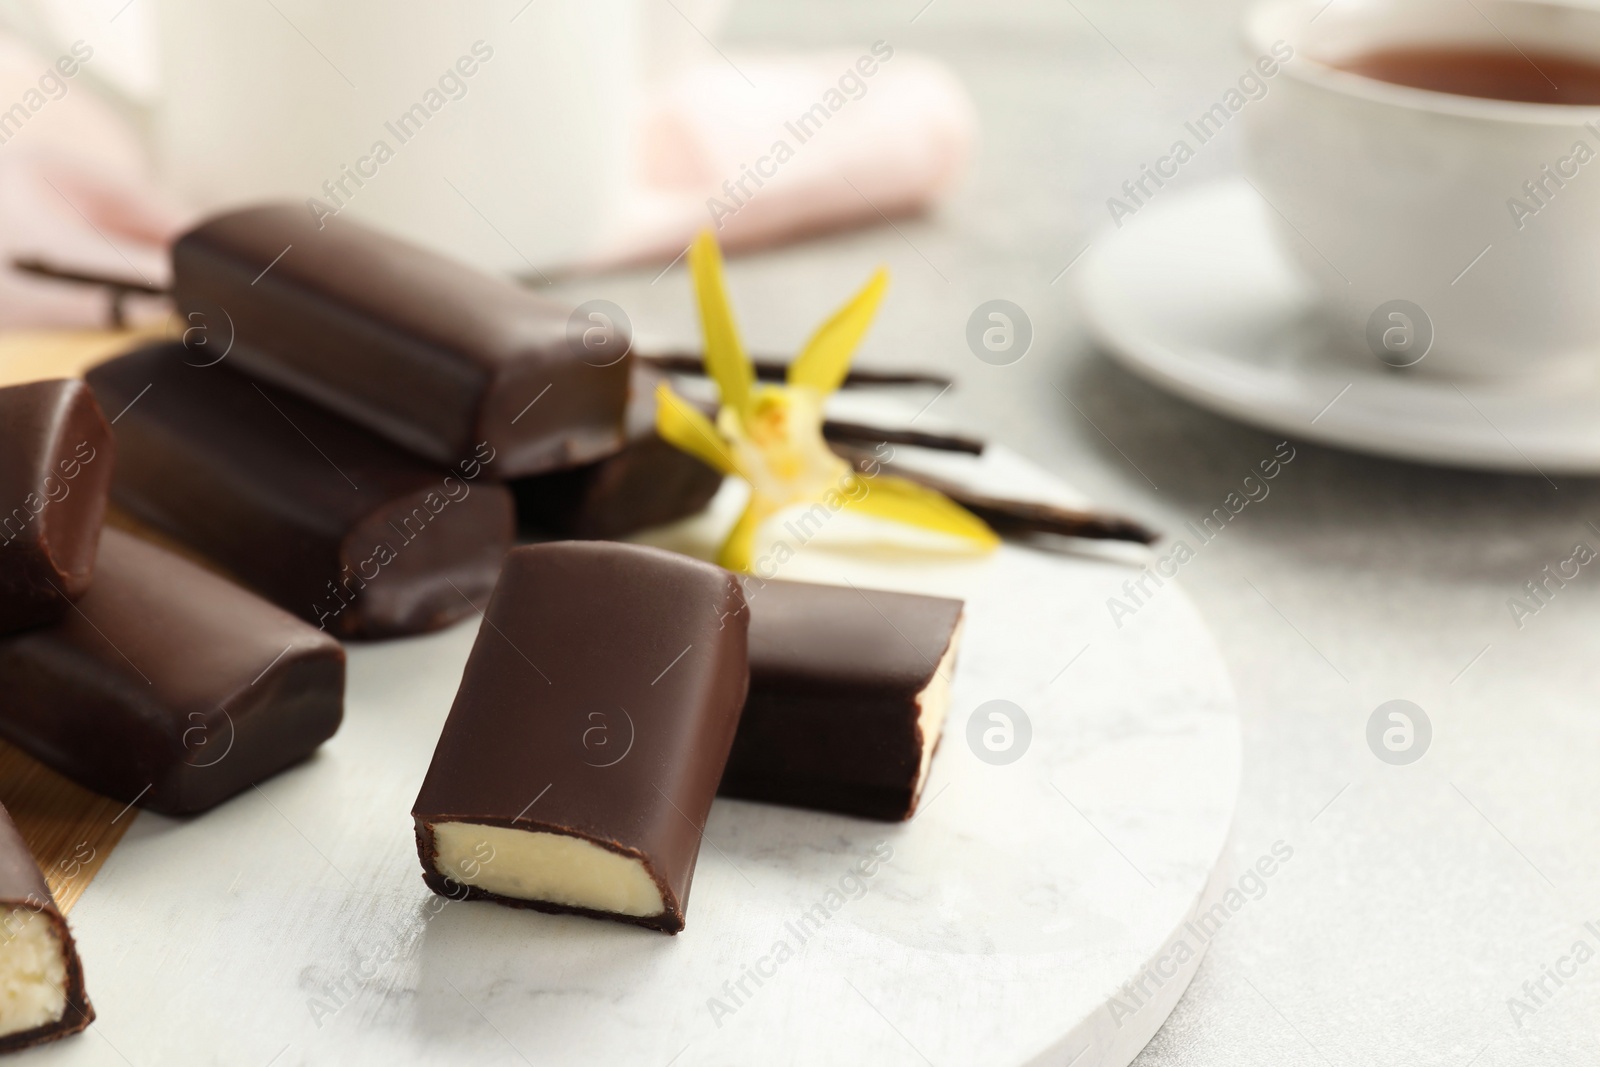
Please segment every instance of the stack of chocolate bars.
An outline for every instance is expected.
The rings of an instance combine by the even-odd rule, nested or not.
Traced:
[[[0,520],[0,693],[0,736],[93,791],[159,812],[178,815],[203,811],[306,756],[335,733],[342,717],[345,655],[337,640],[172,552],[101,524],[116,459],[111,429],[90,390],[80,381],[55,380],[0,389],[0,499],[9,509]]]
[[[592,366],[568,349],[563,311],[514,285],[341,219],[319,228],[300,207],[276,204],[213,218],[179,240],[174,249],[174,296],[188,329],[187,340],[144,348],[93,369],[87,378],[107,409],[116,411],[121,464],[112,495],[119,508],[307,621],[342,638],[381,638],[426,632],[471,615],[486,601],[515,534],[513,497],[506,482],[591,463],[619,451],[631,361]]]
[[[170,815],[202,811],[305,757],[336,731],[342,716],[345,658],[338,641],[182,558],[103,525],[115,453],[110,427],[89,388],[77,381],[53,380],[0,389],[0,582],[0,736],[88,789]],[[20,835],[0,810],[0,1050],[31,1045],[83,1029],[92,1018],[72,937]]]

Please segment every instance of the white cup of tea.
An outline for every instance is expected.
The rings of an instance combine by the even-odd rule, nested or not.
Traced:
[[[1508,378],[1600,368],[1600,9],[1540,0],[1271,0],[1250,12],[1245,25],[1246,46],[1261,56],[1283,41],[1295,51],[1267,95],[1246,109],[1246,171],[1285,250],[1315,283],[1336,330],[1355,346],[1393,366],[1465,378]]]

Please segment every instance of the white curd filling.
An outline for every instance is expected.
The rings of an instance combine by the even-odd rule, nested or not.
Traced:
[[[460,822],[446,822],[433,825],[437,871],[450,879],[506,897],[546,902],[635,917],[658,916],[666,910],[658,887],[641,861],[569,835]]]
[[[66,1012],[66,962],[62,946],[52,923],[29,908],[24,906],[6,908],[0,922],[0,1036],[14,1034],[59,1021]]]
[[[930,682],[917,696],[918,713],[918,726],[922,745],[919,771],[912,790],[912,798],[919,798],[928,774],[935,748],[946,720],[950,698],[950,680],[964,623],[959,623],[956,628]]]

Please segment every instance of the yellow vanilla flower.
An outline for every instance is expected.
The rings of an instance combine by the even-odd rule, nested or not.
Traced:
[[[759,384],[739,338],[723,281],[720,251],[709,230],[696,238],[688,257],[705,339],[705,368],[720,389],[720,406],[715,423],[664,384],[658,387],[657,431],[663,439],[725,474],[736,474],[751,485],[749,503],[719,552],[718,563],[741,572],[750,568],[758,530],[767,519],[792,506],[822,504],[832,513],[844,509],[957,537],[989,551],[999,539],[980,519],[939,493],[894,476],[861,474],[829,448],[822,434],[824,399],[844,382],[852,356],[870,324],[887,286],[888,274],[880,268],[866,285],[814,333],[788,370],[786,385]]]

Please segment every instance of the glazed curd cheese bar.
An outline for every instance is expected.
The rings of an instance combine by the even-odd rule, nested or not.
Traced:
[[[211,359],[224,358],[244,372],[299,394],[437,464],[451,467],[486,440],[498,455],[498,476],[519,477],[588,462],[617,450],[631,364],[624,337],[616,343],[623,355],[595,360],[568,339],[569,310],[510,282],[341,217],[314,220],[301,204],[273,203],[214,216],[182,236],[173,249],[174,295],[192,340]]]
[[[171,342],[148,347],[94,367],[87,376],[97,393],[122,413],[115,427],[119,464],[111,492],[117,505],[137,520],[194,550],[283,608],[339,637],[386,637],[430,631],[475,614],[494,586],[501,559],[514,541],[514,513],[509,490],[490,479],[500,458],[486,445],[451,469],[437,467],[282,389],[252,381],[223,364],[197,367],[192,350]]]
[[[720,789],[724,795],[885,820],[905,820],[915,813],[946,718],[963,617],[961,600],[745,576],[741,578],[748,606],[749,694]]]
[[[425,883],[440,894],[480,898],[514,906],[620,920],[672,933],[682,930],[700,839],[730,749],[748,685],[746,627],[740,584],[720,568],[657,549],[606,542],[560,542],[516,548],[507,558],[412,814]]]
[[[81,1031],[96,1017],[85,992],[83,971],[70,930],[26,844],[7,811],[0,806],[0,1053],[25,1049]]]
[[[93,394],[81,381],[48,380],[0,389],[0,635],[59,620],[89,587],[113,464],[111,432]]]
[[[346,655],[337,641],[223,578],[119,530],[107,528],[102,533],[94,584],[61,622],[0,639],[0,736],[86,788],[166,815],[201,812],[304,758],[335,733],[342,717]]]

